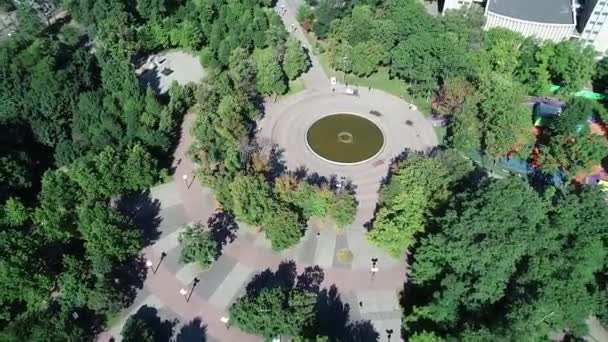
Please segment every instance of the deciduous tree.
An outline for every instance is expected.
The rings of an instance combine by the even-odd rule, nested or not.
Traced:
[[[496,156],[504,155],[513,152],[528,156],[534,138],[531,132],[532,125],[530,111],[525,105],[525,94],[521,85],[502,75],[492,73],[487,80],[479,87],[480,95],[483,100],[479,102],[479,113],[485,132],[482,143],[489,154]]]
[[[92,262],[94,271],[100,274],[104,274],[111,270],[112,266],[118,263],[124,262],[136,255],[139,251],[141,247],[141,237],[138,230],[123,217],[112,209],[108,207],[107,203],[99,202],[85,203],[78,211],[78,228],[84,242],[84,245],[87,251],[87,258]]]
[[[191,224],[186,227],[185,231],[180,234],[178,239],[182,247],[180,254],[180,262],[187,263],[196,262],[201,266],[206,267],[210,265],[217,257],[219,253],[219,247],[217,242],[213,240],[209,232],[200,224]]]
[[[377,71],[378,66],[383,59],[385,52],[381,44],[374,42],[367,42],[363,43],[360,43],[354,46],[351,52],[352,66],[352,72],[359,76],[368,76]]]
[[[485,33],[481,48],[477,53],[477,62],[478,70],[482,77],[486,77],[489,73],[493,71],[506,77],[510,77],[513,73],[518,64],[518,60],[520,55],[520,48],[524,38],[518,33],[509,30],[504,28],[494,28],[489,30]]]
[[[604,56],[596,65],[595,72],[592,78],[594,91],[600,93],[608,93],[608,58]]]
[[[288,206],[279,204],[272,206],[264,218],[262,224],[266,237],[271,241],[273,249],[278,251],[286,249],[298,243],[302,236],[305,228],[300,217],[296,211]]]
[[[263,288],[261,291],[248,294],[240,298],[231,306],[230,311],[231,322],[244,331],[271,339],[281,335],[292,336],[299,336],[302,332],[303,327],[313,320],[316,300],[314,294],[300,290],[293,290],[285,291],[279,288]]]
[[[391,181],[382,189],[380,207],[374,219],[372,230],[368,234],[369,241],[386,250],[395,257],[399,256],[415,242],[414,238],[416,234],[425,230],[428,219],[450,196],[450,189],[458,183],[462,177],[472,170],[470,164],[451,152],[434,157],[411,154],[406,161],[399,165],[395,175],[391,176]]]
[[[575,337],[587,334],[586,320],[590,315],[601,311],[607,295],[595,276],[604,270],[606,258],[606,232],[600,223],[608,213],[598,209],[606,204],[597,188],[585,188],[578,191],[557,192],[551,188],[542,194],[537,193],[522,179],[508,178],[485,184],[475,192],[454,197],[448,211],[438,221],[437,231],[424,238],[416,253],[412,276],[413,283],[432,289],[433,295],[414,308],[405,320],[410,332],[417,331],[415,321],[431,321],[442,333],[459,340],[543,339],[551,332],[566,329],[568,335]],[[479,321],[470,325],[471,317],[493,317],[488,321]]]
[[[290,36],[287,40],[285,53],[283,59],[282,65],[286,76],[292,81],[298,77],[310,67],[310,61],[303,48],[300,42],[294,37]]]
[[[464,78],[460,77],[455,78],[449,78],[445,80],[438,95],[439,105],[436,110],[443,115],[452,115],[460,112],[466,100],[471,96],[472,96],[475,90],[474,86]]]
[[[231,183],[230,188],[232,195],[232,207],[234,212],[238,219],[250,224],[257,225],[261,224],[268,215],[272,215],[271,210],[273,202],[269,186],[265,180],[259,176],[237,175]]]
[[[273,48],[268,48],[268,49],[261,51],[256,61],[257,67],[257,83],[259,91],[263,94],[268,95],[279,95],[285,93],[287,86],[284,73],[280,66],[279,57],[277,51]]]
[[[564,41],[557,44],[554,49],[554,53],[549,60],[549,70],[551,74],[551,78],[554,83],[561,86],[560,92],[567,94],[581,90],[590,79],[594,72],[594,66],[595,52],[591,46],[583,46],[579,41]]]

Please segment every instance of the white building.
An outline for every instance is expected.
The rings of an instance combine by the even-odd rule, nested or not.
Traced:
[[[581,0],[581,7],[579,21],[579,29],[580,35],[579,39],[583,42],[592,45],[600,54],[606,54],[608,47],[608,1],[604,0]]]
[[[527,37],[534,37],[544,40],[550,40],[556,42],[574,38],[592,46],[602,55],[608,55],[608,0],[485,0],[485,11],[486,22],[484,29],[490,29],[496,27],[503,27],[522,34]],[[484,2],[484,0],[443,0],[443,11],[450,9],[456,9],[476,3]]]
[[[486,23],[484,28],[488,29],[496,27],[503,27],[522,34],[527,37],[534,37],[545,40],[551,40],[557,42],[564,40],[569,39],[575,31],[576,25],[576,13],[574,4],[572,0],[488,0],[485,9]]]
[[[469,5],[474,1],[472,0],[444,0],[443,5],[442,11],[445,11],[451,9],[458,9],[464,6],[465,5]],[[476,2],[481,2],[484,0],[476,0]]]

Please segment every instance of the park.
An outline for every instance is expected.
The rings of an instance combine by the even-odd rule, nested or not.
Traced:
[[[0,341],[83,341],[166,342],[215,341],[378,341],[443,342],[447,341],[608,340],[607,269],[608,114],[605,94],[608,82],[608,59],[580,40],[539,40],[503,27],[488,27],[482,3],[467,1],[438,15],[427,0],[344,1],[340,0],[182,0],[37,0],[32,2],[5,0],[0,2],[0,127],[4,133],[0,145]]]
[[[367,320],[371,322],[379,341],[388,341],[387,330],[399,331],[401,316],[398,294],[405,280],[405,264],[367,242],[365,225],[372,219],[382,178],[386,177],[391,160],[407,150],[430,151],[438,143],[430,122],[420,113],[412,110],[404,100],[375,89],[361,89],[357,97],[347,94],[345,84],[333,85],[316,60],[311,54],[312,66],[303,77],[305,89],[292,95],[281,96],[276,102],[267,100],[263,118],[259,121],[255,139],[266,149],[277,148],[288,170],[298,170],[336,181],[334,185],[356,188],[357,210],[355,221],[342,230],[323,220],[309,220],[305,235],[297,245],[279,253],[274,252],[264,235],[248,229],[246,224],[239,222],[238,234],[234,232],[219,258],[207,270],[193,264],[179,264],[180,245],[177,238],[185,225],[196,222],[211,222],[221,215],[216,209],[212,191],[199,185],[194,177],[197,166],[189,160],[187,153],[191,143],[192,114],[187,115],[182,126],[182,136],[173,159],[182,161],[175,167],[173,181],[151,189],[151,200],[160,206],[160,236],[156,242],[144,250],[144,255],[152,264],[143,290],[122,320],[110,329],[106,336],[118,337],[126,318],[144,306],[156,307],[164,320],[179,319],[184,322],[200,317],[205,322],[207,341],[257,340],[234,329],[226,329],[224,321],[229,318],[228,308],[241,295],[253,276],[268,269],[275,270],[286,261],[292,262],[300,273],[315,266],[322,269],[324,277],[318,286],[336,291],[345,315],[352,321]],[[346,162],[329,160],[331,152],[313,150],[314,143],[329,144],[327,132],[316,133],[318,142],[310,141],[311,129],[325,118],[331,118],[333,113],[346,113],[364,123],[330,122],[323,130],[335,131],[335,146],[324,146],[338,156],[345,156],[344,147],[356,142],[353,159]],[[295,22],[295,8],[289,7],[283,19],[287,27]],[[351,260],[339,260],[340,251],[349,251]],[[175,73],[192,74],[180,69],[183,64],[174,63]],[[309,44],[305,37],[295,32],[303,45]],[[159,84],[167,84],[159,74]],[[368,149],[361,157],[358,152]]]

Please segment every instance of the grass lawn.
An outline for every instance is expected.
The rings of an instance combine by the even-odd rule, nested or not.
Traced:
[[[112,328],[114,325],[118,324],[121,318],[120,312],[108,312],[110,313],[106,313],[105,318],[106,322],[105,326],[108,328]]]
[[[440,145],[444,143],[444,139],[447,133],[447,131],[446,127],[441,127],[433,126],[433,128],[437,137],[437,140]]]
[[[428,116],[431,111],[431,104],[427,99],[419,98],[415,98],[409,95],[407,91],[408,87],[406,83],[399,79],[390,77],[388,68],[384,67],[380,67],[377,72],[367,77],[360,77],[353,74],[346,75],[346,81],[350,84],[355,85],[361,88],[365,88],[369,87],[381,90],[396,96],[402,98],[408,102],[415,104],[422,113]],[[327,53],[321,51],[325,51],[325,43],[319,40],[311,33],[307,33],[306,35],[311,44],[313,52],[316,54],[325,72],[329,77],[334,76],[341,82],[344,82],[344,72],[333,70],[330,64]]]
[[[301,77],[294,80],[289,81],[287,93],[284,95],[292,95],[304,90],[305,88],[303,80],[302,81]]]

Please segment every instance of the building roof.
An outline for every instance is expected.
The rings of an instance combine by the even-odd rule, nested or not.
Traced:
[[[544,23],[559,24],[574,24],[574,16],[572,10],[572,0],[488,0],[487,5],[487,10],[495,14],[521,20]]]

